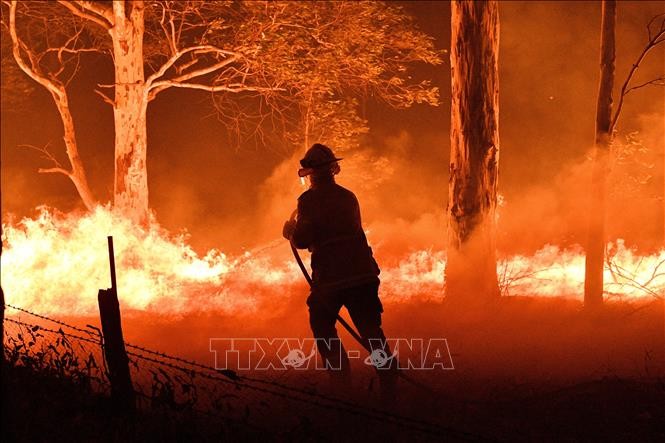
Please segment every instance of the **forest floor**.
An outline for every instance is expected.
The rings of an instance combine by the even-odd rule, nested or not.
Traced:
[[[149,413],[133,431],[137,437],[172,441],[192,437],[208,440],[227,438],[290,440],[432,440],[563,441],[661,441],[665,438],[665,317],[663,301],[611,302],[599,311],[585,312],[578,301],[510,296],[490,309],[471,309],[434,302],[384,303],[384,328],[389,338],[446,338],[454,365],[454,370],[407,371],[409,376],[428,387],[428,391],[402,382],[397,400],[389,405],[378,398],[375,372],[360,359],[352,361],[354,376],[352,389],[342,393],[327,386],[327,377],[319,371],[240,371],[244,375],[312,390],[399,415],[437,424],[444,432],[437,437],[381,421],[268,395],[251,398],[252,415],[263,430],[258,434],[250,428],[220,432],[218,428],[197,424],[196,418],[181,414],[175,419]],[[123,319],[126,341],[214,365],[214,356],[210,351],[210,338],[255,337],[309,337],[307,311],[301,297],[284,297],[273,311],[228,315],[204,314],[175,317],[156,317],[136,312],[125,313]],[[62,400],[53,392],[67,392],[66,388],[20,373],[21,394],[12,396],[10,430],[28,438],[46,435],[62,441],[70,431],[79,441],[97,435],[100,441],[117,439],[118,434],[103,434],[112,419],[103,400],[90,395],[74,396],[69,409],[57,406]],[[345,332],[340,334],[348,350],[360,349]],[[69,319],[84,324],[92,319]],[[10,392],[19,385],[9,380]],[[88,422],[98,424],[86,431]]]

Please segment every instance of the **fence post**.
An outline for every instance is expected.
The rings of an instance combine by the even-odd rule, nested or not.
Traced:
[[[121,319],[117,294],[114,253],[112,236],[108,236],[108,243],[112,286],[108,289],[99,289],[98,300],[104,344],[103,349],[107,363],[109,380],[111,384],[111,393],[113,402],[118,412],[125,414],[133,414],[135,410],[135,397],[129,369],[129,361],[125,348],[121,324]]]

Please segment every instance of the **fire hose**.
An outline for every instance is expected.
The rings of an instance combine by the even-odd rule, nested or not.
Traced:
[[[371,356],[373,352],[369,344],[368,340],[362,338],[358,332],[337,312],[336,317],[337,320],[342,326]],[[290,240],[290,246],[295,259],[310,288],[312,287],[313,283],[312,279],[299,254],[292,240]],[[397,376],[413,385],[418,387],[432,394],[436,393],[429,387],[409,377],[398,368],[396,372]],[[295,210],[290,217],[290,221],[294,221],[297,214],[297,210]]]

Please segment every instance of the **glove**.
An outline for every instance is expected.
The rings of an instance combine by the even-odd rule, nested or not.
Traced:
[[[296,225],[296,221],[294,220],[288,220],[284,223],[283,230],[283,234],[284,238],[290,241],[292,237],[295,230]]]

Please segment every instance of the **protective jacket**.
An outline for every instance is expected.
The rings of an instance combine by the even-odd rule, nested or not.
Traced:
[[[313,292],[321,292],[334,291],[373,282],[378,282],[379,268],[374,258],[362,228],[359,204],[354,194],[332,180],[321,183],[305,192],[298,198],[298,218],[291,240],[298,249],[307,249],[311,250],[312,286]]]

